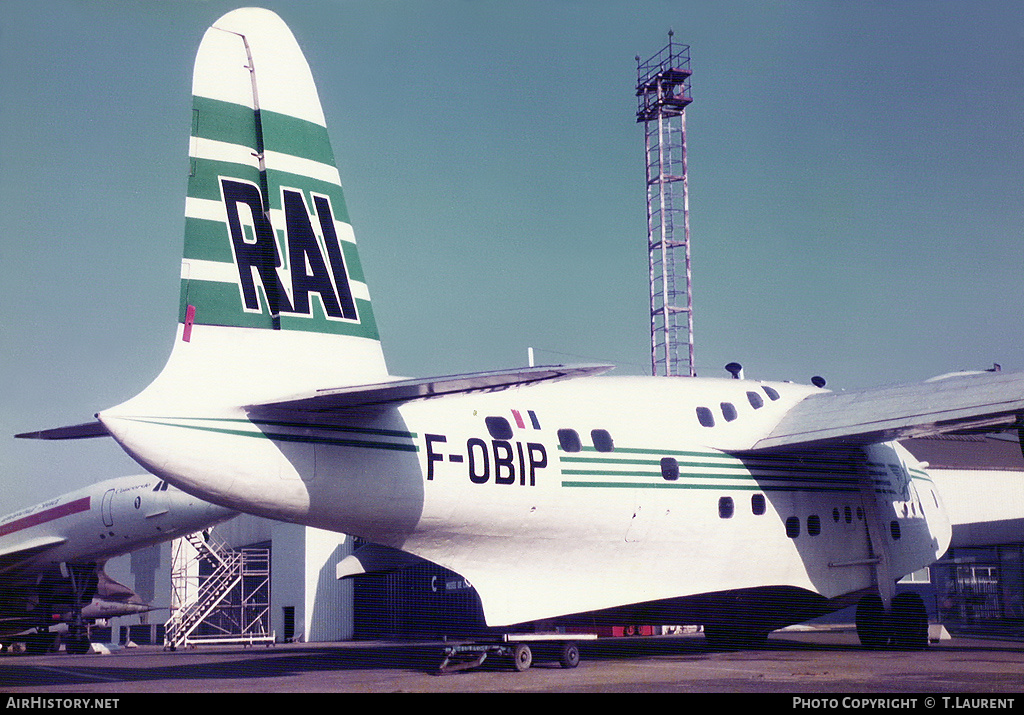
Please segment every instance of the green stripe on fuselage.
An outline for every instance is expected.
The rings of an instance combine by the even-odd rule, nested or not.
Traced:
[[[376,436],[414,437],[415,433],[407,433],[391,430],[376,430],[340,427],[333,425],[318,425],[265,421],[253,421],[212,418],[187,418],[194,422],[206,422],[210,424],[184,424],[156,418],[134,418],[138,421],[150,424],[242,437],[271,440],[277,442],[322,444],[327,445],[411,452],[419,452],[419,446],[413,443],[376,441],[333,436],[329,433],[346,432]],[[272,431],[259,425],[272,426],[294,426],[319,433],[313,434],[299,434]],[[248,424],[257,427],[256,431],[230,427],[231,424],[243,425]]]
[[[601,482],[567,481],[563,480],[560,486],[572,488],[603,488],[618,489],[631,488],[654,489],[678,489],[701,490],[778,492],[800,492],[857,493],[857,488],[809,486],[803,485],[779,486],[766,486],[759,484],[748,485],[736,484],[725,485],[721,484],[697,484],[673,482]]]
[[[562,475],[577,478],[562,480],[562,486],[577,488],[738,489],[749,491],[810,491],[856,493],[859,489],[857,471],[849,461],[825,455],[816,458],[785,456],[763,456],[744,458],[716,451],[674,450],[616,447],[613,452],[598,452],[593,448],[584,448],[580,456],[560,452],[559,461],[570,466],[561,470]],[[661,459],[667,457],[675,459],[680,474],[673,480],[664,479],[661,469]],[[632,481],[609,481],[609,479],[633,477]],[[649,470],[628,468],[646,466],[656,468]]]

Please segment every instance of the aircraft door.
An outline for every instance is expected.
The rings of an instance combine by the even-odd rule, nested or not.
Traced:
[[[105,493],[102,499],[102,505],[101,510],[103,522],[105,526],[109,527],[113,526],[113,519],[112,508],[115,491],[114,489],[108,489]]]

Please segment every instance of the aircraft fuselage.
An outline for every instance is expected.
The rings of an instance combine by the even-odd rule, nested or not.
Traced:
[[[787,409],[817,389],[802,385],[723,379],[599,377],[413,401],[394,407],[364,408],[354,415],[303,413],[290,420],[261,418],[258,411],[227,410],[217,414],[131,415],[129,403],[100,416],[129,452],[158,475],[230,508],[348,533],[419,555],[464,575],[479,590],[491,624],[524,622],[572,612],[593,611],[618,605],[769,585],[801,588],[829,599],[870,588],[880,576],[896,578],[931,564],[949,545],[949,525],[933,482],[919,463],[896,443],[810,452],[745,455],[743,451],[770,429]]]
[[[39,555],[18,559],[17,570],[26,570],[33,566],[85,560],[96,562],[181,535],[228,518],[232,513],[172,487],[151,474],[138,477],[112,479],[55,498],[8,515],[0,521],[0,552],[7,553],[39,546]]]

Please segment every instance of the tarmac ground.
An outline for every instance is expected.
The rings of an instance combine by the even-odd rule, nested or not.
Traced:
[[[993,710],[999,703],[952,699],[948,695],[981,694],[997,698],[1010,709],[1024,709],[1024,642],[955,637],[932,644],[924,651],[870,650],[861,647],[854,633],[847,631],[774,632],[765,647],[752,650],[715,650],[699,635],[617,638],[581,643],[581,661],[577,668],[563,668],[556,662],[536,662],[525,671],[516,672],[509,660],[493,657],[474,669],[438,676],[444,643],[357,642],[240,647],[212,646],[168,652],[157,646],[127,648],[104,654],[0,655],[0,687],[8,709],[29,701],[14,694],[106,694],[173,693],[471,692],[482,693],[537,692],[641,693],[648,692],[812,694],[819,699],[828,693],[890,693],[932,697],[933,708],[964,709],[965,702]],[[784,700],[796,710],[792,696]]]

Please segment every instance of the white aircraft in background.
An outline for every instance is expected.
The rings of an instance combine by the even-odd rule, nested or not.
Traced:
[[[141,613],[150,610],[133,591],[111,579],[104,571],[104,564],[110,558],[203,529],[235,516],[236,512],[200,500],[149,474],[110,479],[13,513],[0,520],[0,643],[25,642],[30,652],[41,652],[55,647],[61,629],[68,629],[63,639],[68,653],[84,653],[89,649],[88,624],[96,619]]]
[[[787,382],[669,377],[598,377],[608,366],[550,366],[424,379],[403,379],[388,374],[317,92],[303,54],[285,24],[269,10],[246,8],[227,13],[206,32],[198,52],[193,81],[193,124],[177,338],[165,369],[141,395],[97,414],[98,421],[34,434],[46,438],[112,435],[145,469],[197,496],[232,509],[356,535],[373,543],[341,564],[340,575],[385,568],[409,553],[463,575],[477,592],[486,626],[512,631],[535,624],[700,623],[711,641],[755,644],[777,629],[857,602],[859,636],[868,645],[924,646],[928,619],[918,596],[895,596],[895,581],[934,562],[948,547],[951,527],[929,472],[893,439],[1016,422],[1024,407],[1024,376],[1004,373],[958,376],[917,385],[842,393]]]

